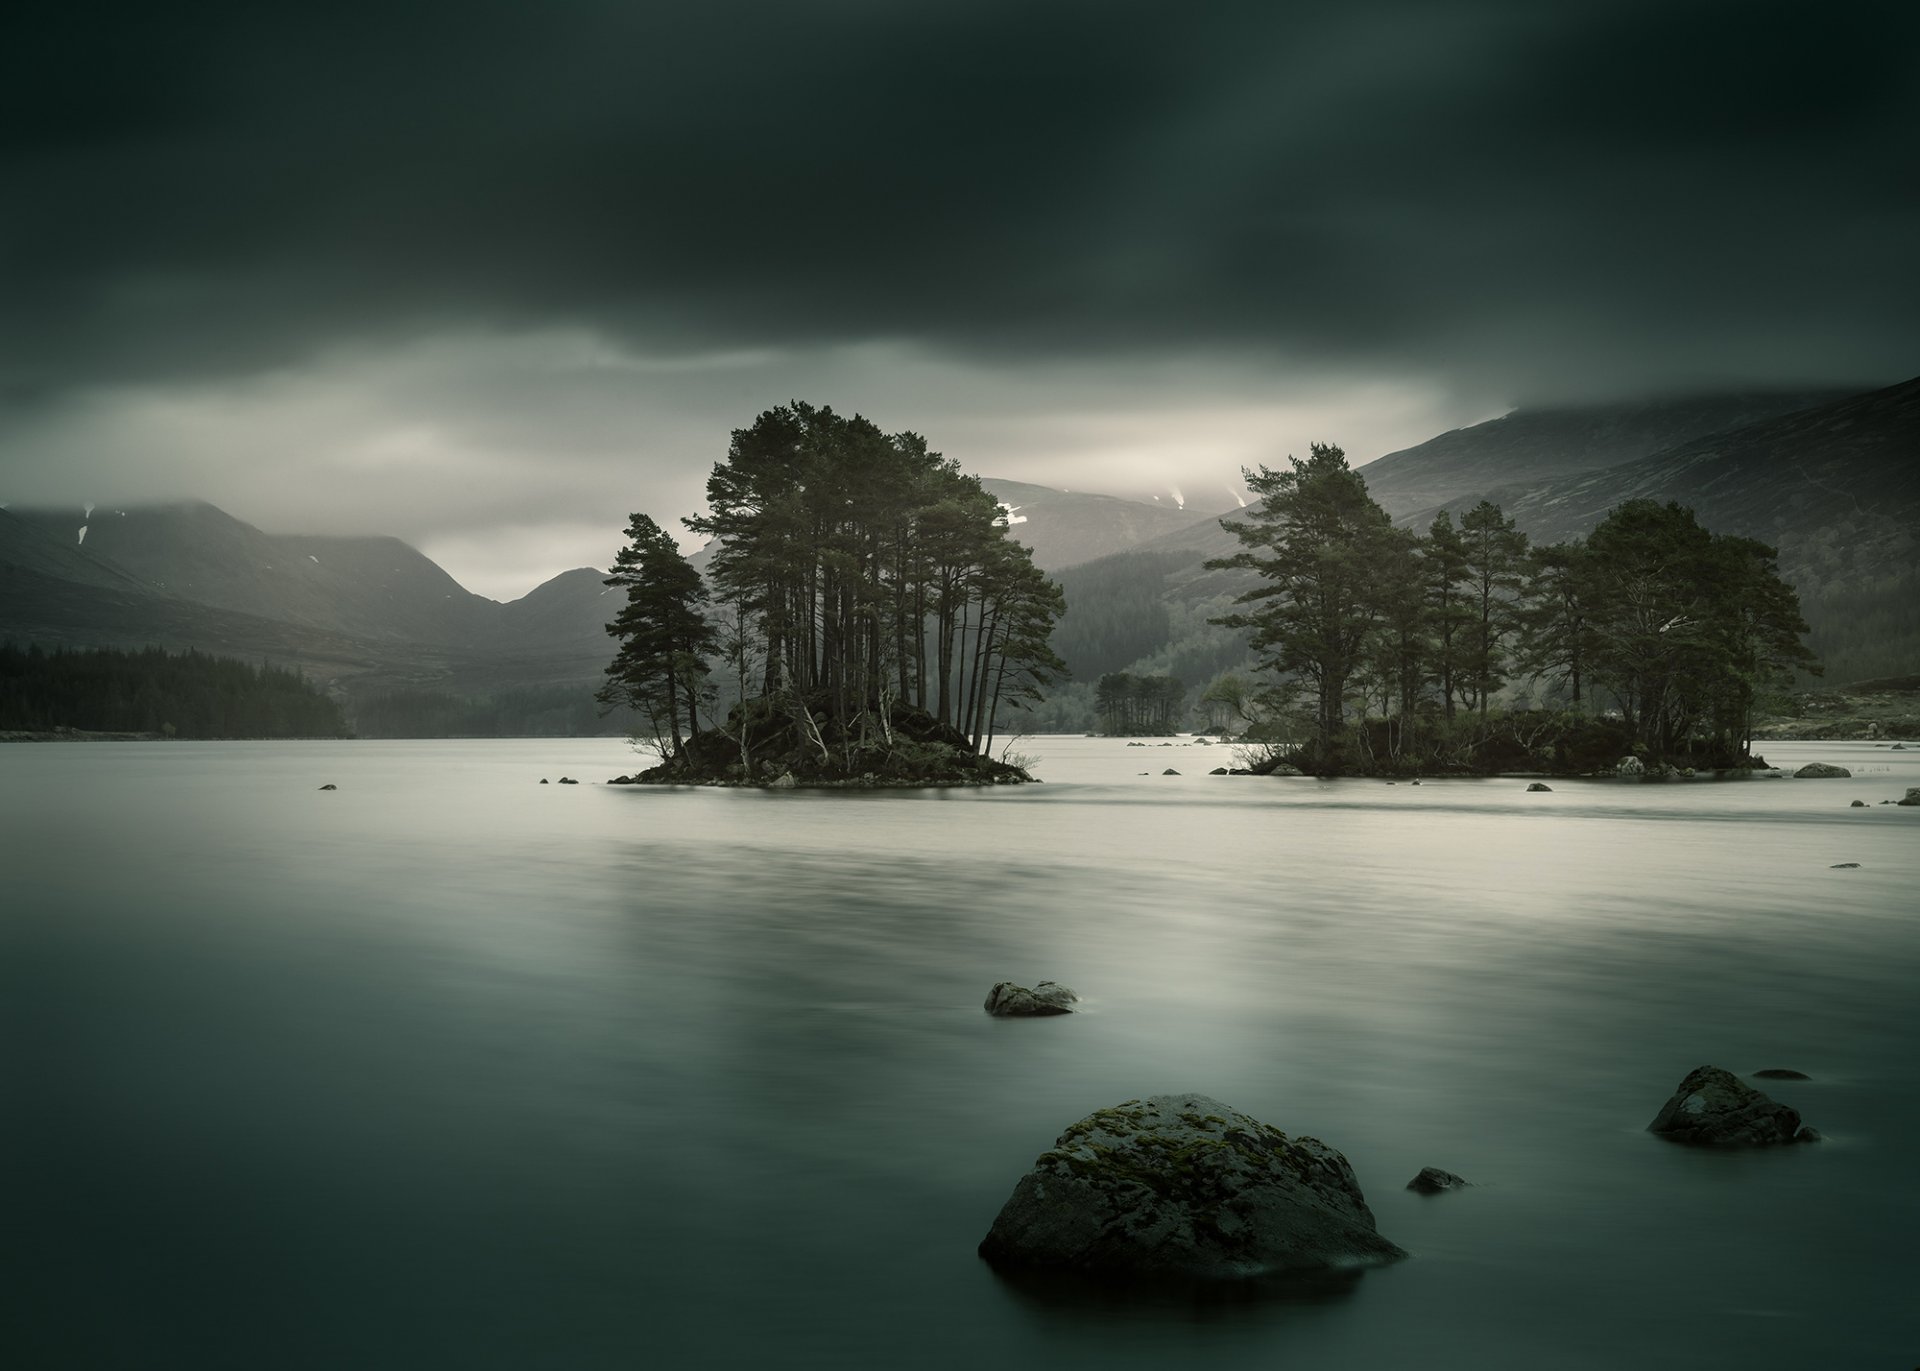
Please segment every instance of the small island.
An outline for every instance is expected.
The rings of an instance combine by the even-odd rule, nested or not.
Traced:
[[[634,513],[608,585],[625,591],[625,604],[608,631],[621,645],[597,697],[604,706],[630,706],[648,721],[660,764],[615,783],[852,787],[907,787],[1004,784],[1033,780],[1022,766],[990,756],[1004,712],[1033,703],[1065,669],[1048,642],[1064,598],[1007,530],[1000,503],[914,433],[885,434],[868,420],[797,402],[762,413],[751,427],[737,431],[707,484],[708,512],[683,522],[711,542],[705,579],[654,519]],[[722,683],[732,703],[716,713]]]

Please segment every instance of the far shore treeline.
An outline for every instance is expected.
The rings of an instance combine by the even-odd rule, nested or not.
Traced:
[[[791,774],[802,780],[925,781],[961,769],[991,780],[973,760],[989,750],[1005,713],[1035,699],[1064,669],[1048,643],[1064,601],[1022,545],[1007,537],[1000,503],[913,432],[886,434],[866,419],[798,402],[761,413],[750,427],[738,430],[707,483],[708,512],[684,522],[714,547],[706,581],[651,518],[635,513],[609,583],[626,591],[626,604],[609,630],[621,643],[599,699],[632,707],[651,720],[671,778],[745,781]],[[721,717],[714,710],[716,667],[737,703]]]
[[[1679,504],[1634,499],[1616,508],[1587,538],[1535,549],[1500,508],[1484,500],[1455,523],[1443,510],[1423,535],[1395,526],[1338,447],[1316,444],[1286,469],[1247,472],[1249,487],[1262,498],[1241,518],[1222,521],[1244,548],[1207,566],[1255,572],[1260,581],[1215,623],[1246,630],[1272,685],[1217,681],[1205,698],[1281,743],[1290,761],[1317,774],[1601,770],[1630,753],[1658,767],[1730,767],[1748,763],[1757,705],[1801,671],[1817,673],[1795,591],[1777,574],[1775,549],[1751,539],[1710,533]],[[1547,709],[1497,709],[1522,681],[1546,693]]]
[[[191,739],[246,738],[334,738],[350,736],[339,706],[293,669],[212,656],[192,650],[175,655],[153,646],[139,651],[66,649],[0,643],[0,732],[47,733],[63,730],[140,734]]]

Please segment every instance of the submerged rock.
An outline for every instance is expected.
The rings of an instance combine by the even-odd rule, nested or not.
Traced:
[[[317,788],[321,791],[334,791],[338,789],[337,785],[332,783],[327,783]]]
[[[1454,1174],[1438,1168],[1429,1166],[1424,1168],[1407,1184],[1406,1189],[1422,1194],[1431,1195],[1468,1187],[1471,1183]]]
[[[1072,989],[1044,979],[1031,989],[1005,981],[997,983],[991,989],[984,1005],[986,1012],[997,1017],[1028,1017],[1058,1015],[1072,1012],[1071,1007],[1079,998]]]
[[[1708,1065],[1690,1071],[1647,1129],[1676,1142],[1707,1146],[1764,1146],[1814,1140],[1819,1135],[1803,1127],[1798,1111],[1772,1100],[1725,1070]]]
[[[978,1249],[996,1267],[1072,1270],[1108,1279],[1225,1280],[1380,1264],[1406,1254],[1379,1234],[1351,1168],[1340,1152],[1311,1137],[1292,1137],[1203,1095],[1152,1096],[1097,1111],[1069,1127],[1017,1185]]]
[[[1829,869],[1858,869],[1861,864],[1857,862],[1843,862],[1841,863],[1831,864]]]
[[[1533,782],[1528,785],[1526,789],[1528,793],[1545,792],[1551,792],[1552,788],[1544,783],[1538,782]]]
[[[1751,1073],[1753,1077],[1763,1079],[1802,1081],[1811,1080],[1810,1076],[1797,1070],[1786,1068],[1766,1068]]]
[[[1809,762],[1792,773],[1795,778],[1811,779],[1828,778],[1851,778],[1850,770],[1841,766],[1820,762]]]

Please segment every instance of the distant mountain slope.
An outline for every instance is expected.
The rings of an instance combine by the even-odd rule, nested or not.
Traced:
[[[63,581],[118,590],[141,590],[139,578],[103,563],[85,551],[78,533],[79,520],[69,521],[65,527],[49,526],[45,521],[0,508],[0,567],[21,569]]]
[[[1186,526],[1193,517],[1180,509],[1112,496],[1075,492],[995,478],[983,478],[980,484],[994,497],[1012,508],[1009,520],[1009,534],[1031,550],[1037,566],[1050,571],[1110,555]]]
[[[1587,533],[1613,508],[1637,497],[1676,502],[1693,509],[1703,525],[1717,532],[1756,537],[1781,549],[1782,567],[1805,593],[1879,578],[1920,558],[1920,377],[1902,384],[1685,443],[1634,462],[1544,483],[1506,484],[1450,502],[1460,512],[1483,495],[1503,507],[1536,542],[1556,542]]]
[[[1358,468],[1374,498],[1396,518],[1502,486],[1529,485],[1636,460],[1693,440],[1844,399],[1858,392],[1828,389],[1724,394],[1603,405],[1520,409],[1494,420],[1442,434],[1417,446],[1385,455]]]
[[[51,645],[186,648],[297,665],[350,699],[404,688],[476,693],[564,686],[590,693],[612,653],[604,627],[612,616],[600,572],[582,568],[554,578],[519,600],[503,605],[468,592],[433,562],[397,539],[269,535],[204,502],[124,509],[0,511],[0,637]]]
[[[1809,641],[1836,679],[1899,674],[1920,668],[1920,377],[1902,384],[1679,445],[1639,461],[1543,484],[1497,488],[1486,492],[1537,542],[1556,542],[1583,535],[1617,505],[1636,498],[1674,501],[1693,509],[1700,522],[1712,531],[1754,537],[1779,549],[1781,572],[1797,589],[1813,632]],[[1451,502],[1456,513],[1471,505],[1477,496]],[[1425,512],[1406,522],[1422,528],[1430,520]]]
[[[391,538],[343,538],[268,534],[203,501],[122,509],[95,508],[89,517],[76,510],[15,510],[20,518],[51,534],[86,535],[78,549],[88,558],[129,575],[151,592],[238,612],[351,635],[460,646],[479,646],[494,621],[496,606],[460,586],[438,566],[406,544]]]

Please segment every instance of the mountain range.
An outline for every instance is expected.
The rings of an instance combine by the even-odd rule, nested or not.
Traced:
[[[530,691],[586,700],[612,651],[603,628],[614,612],[599,570],[575,568],[504,604],[471,593],[420,552],[394,538],[270,534],[201,501],[120,509],[0,509],[0,638],[54,645],[188,648],[300,666],[349,705],[412,690],[468,697]],[[1841,678],[1914,672],[1920,657],[1920,379],[1863,395],[1810,391],[1708,396],[1625,405],[1526,410],[1444,435],[1358,468],[1379,501],[1404,524],[1423,529],[1441,507],[1458,512],[1485,496],[1502,505],[1538,543],[1581,535],[1626,498],[1675,499],[1694,508],[1707,528],[1761,538],[1780,548],[1782,570],[1801,590],[1819,649]],[[1217,514],[1202,518],[1165,505],[989,478],[982,483],[1007,508],[1009,529],[1066,588],[1070,608],[1055,641],[1083,684],[1065,691],[1057,726],[1078,728],[1076,694],[1105,670],[1171,671],[1194,685],[1246,658],[1244,641],[1205,622],[1244,587],[1244,573],[1208,572],[1203,562],[1238,549]]]

